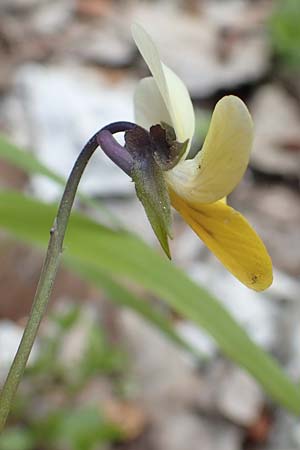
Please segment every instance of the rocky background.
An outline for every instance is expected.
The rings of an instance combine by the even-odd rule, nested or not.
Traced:
[[[133,119],[132,94],[138,79],[148,74],[130,36],[130,24],[136,20],[145,26],[159,47],[162,57],[187,84],[197,111],[197,131],[193,148],[197,150],[203,141],[213,106],[223,94],[234,93],[247,102],[255,123],[256,135],[249,171],[228,202],[243,212],[264,239],[275,265],[275,282],[266,293],[258,294],[246,289],[229,275],[179,218],[175,217],[175,239],[172,245],[173,260],[188,272],[192,278],[212,290],[259,344],[277,358],[295,380],[300,379],[300,210],[299,193],[300,157],[300,2],[295,1],[247,0],[132,1],[124,0],[0,0],[0,130],[19,145],[33,152],[50,167],[66,177],[79,150],[95,130],[112,121]],[[202,356],[197,362],[177,348],[133,313],[114,306],[105,297],[62,268],[57,281],[50,316],[44,322],[7,431],[0,440],[0,450],[94,450],[103,449],[146,450],[300,450],[300,421],[269,402],[254,380],[222,356],[209,337],[179,317],[173,317],[178,331],[198,349]],[[4,378],[21,335],[38,279],[42,254],[0,235],[0,382]],[[139,234],[153,246],[157,244],[128,178],[99,152],[83,178],[82,191],[103,202],[129,229]],[[25,190],[47,201],[58,199],[61,192],[57,186],[40,177],[29,178],[14,167],[0,160],[0,186]],[[286,12],[288,3],[293,4],[293,13]]]

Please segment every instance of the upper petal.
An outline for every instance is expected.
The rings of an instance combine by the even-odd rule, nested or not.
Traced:
[[[262,241],[244,217],[234,209],[228,206],[222,201],[211,204],[189,203],[171,191],[171,203],[178,211],[184,219],[207,246],[218,258],[229,271],[246,286],[257,291],[263,290],[270,286],[273,280],[272,269],[272,262],[268,253]]]
[[[134,105],[135,119],[136,123],[146,129],[150,129],[151,126],[163,122],[170,124],[172,124],[172,120],[156,84],[153,77],[148,77],[141,80],[136,87],[134,97]]]
[[[132,27],[132,34],[138,48],[149,68],[152,74],[162,99],[169,114],[171,121],[170,125],[175,129],[177,140],[183,142],[188,139],[191,140],[194,134],[195,120],[193,106],[188,92],[184,84],[174,72],[161,62],[158,51],[151,38],[148,34],[140,25],[134,24]],[[145,83],[144,89],[149,87]],[[152,102],[148,106],[151,110]],[[153,101],[157,99],[156,97]]]
[[[224,96],[217,104],[213,113],[208,133],[202,149],[194,159],[181,162],[168,176],[168,180],[174,190],[182,197],[190,201],[197,201],[203,203],[209,203],[214,202],[228,195],[240,181],[247,167],[253,140],[253,122],[246,106],[237,96]]]

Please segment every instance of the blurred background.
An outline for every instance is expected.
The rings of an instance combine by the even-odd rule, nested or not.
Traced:
[[[189,0],[185,1],[75,0],[0,0],[0,131],[19,147],[26,148],[57,173],[67,176],[79,151],[94,132],[109,122],[133,119],[132,97],[137,81],[149,73],[130,36],[130,24],[135,21],[141,23],[153,37],[164,61],[186,82],[196,109],[197,130],[191,151],[200,149],[206,133],[213,107],[218,99],[229,93],[239,95],[248,105],[255,123],[255,139],[250,166],[243,180],[229,199],[229,203],[245,214],[267,245],[275,266],[275,282],[266,293],[258,294],[243,288],[216,260],[178,217],[174,217],[174,240],[171,245],[174,262],[218,297],[258,344],[274,355],[293,378],[300,379],[300,206],[299,197],[300,149],[300,0]],[[139,450],[293,450],[300,449],[300,422],[271,404],[255,381],[222,356],[211,339],[175,313],[171,316],[177,331],[197,348],[201,356],[195,361],[131,311],[113,304],[108,296],[79,279],[65,269],[60,269],[48,317],[43,323],[7,429],[0,438],[0,450],[87,450],[110,449]],[[4,379],[21,335],[33,297],[43,257],[42,253],[17,243],[5,233],[0,233],[0,384]],[[100,202],[127,228],[137,233],[152,246],[158,246],[128,178],[98,151],[82,180],[82,191]],[[62,190],[46,178],[30,176],[1,159],[0,164],[0,187],[22,190],[48,202],[59,199]]]

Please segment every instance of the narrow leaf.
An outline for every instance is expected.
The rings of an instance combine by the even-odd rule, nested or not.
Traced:
[[[123,231],[114,231],[78,213],[74,213],[71,218],[65,244],[65,252],[69,259],[74,257],[76,261],[114,277],[125,277],[143,286],[155,295],[162,299],[178,312],[208,332],[214,339],[225,354],[255,377],[269,395],[277,402],[295,414],[300,414],[300,390],[281,369],[275,360],[254,343],[243,329],[213,296],[189,279],[187,275],[166,259],[161,257],[138,238]],[[16,192],[0,192],[0,226],[21,240],[44,247],[48,240],[48,235],[56,210],[56,206],[46,204],[17,193]]]

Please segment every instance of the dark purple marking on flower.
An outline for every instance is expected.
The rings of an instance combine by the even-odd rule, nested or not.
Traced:
[[[186,150],[188,141],[181,143],[177,142],[174,130],[172,127],[165,128],[158,124],[151,127],[150,130],[150,135],[154,150],[153,153],[154,158],[159,166],[165,171],[171,170],[173,168],[177,165]]]
[[[136,158],[148,156],[153,156],[153,152],[154,150],[152,144],[151,137],[148,131],[141,127],[137,125],[136,127],[126,131],[124,136],[125,142],[125,146],[131,155]]]
[[[162,126],[158,124],[150,127],[150,132],[139,126],[126,131],[125,138],[126,147],[129,153],[142,156],[143,155],[151,155],[163,171],[172,170],[180,160],[186,149],[188,141],[181,143],[177,142],[174,130],[173,128],[165,124]]]

